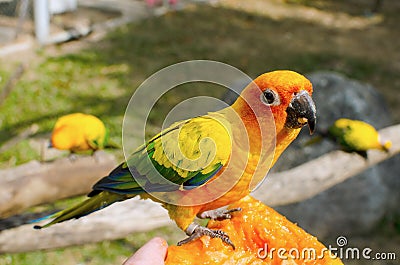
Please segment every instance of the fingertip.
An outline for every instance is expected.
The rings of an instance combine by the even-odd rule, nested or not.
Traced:
[[[168,248],[168,244],[165,239],[164,239],[160,237],[155,237],[151,239],[148,243],[153,242],[151,243],[157,244],[162,248]]]
[[[124,265],[140,264],[144,264],[148,265],[155,264],[153,265],[163,264],[167,253],[168,245],[164,238],[156,237],[148,241],[145,245],[144,245],[134,254],[124,262]]]
[[[167,244],[166,240],[160,237],[155,237],[145,244],[147,247],[152,249],[152,250],[157,252],[157,256],[159,256],[165,259],[167,252],[168,246],[168,242]]]

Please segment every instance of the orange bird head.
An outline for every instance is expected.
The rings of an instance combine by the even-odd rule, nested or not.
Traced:
[[[308,124],[311,135],[314,131],[316,122],[316,110],[315,105],[311,97],[313,89],[310,81],[302,75],[292,71],[284,70],[280,70],[263,74],[258,77],[249,85],[245,88],[236,102],[232,106],[237,112],[241,114],[242,119],[248,124],[256,124],[255,119],[264,113],[272,113],[275,122],[276,132],[278,133],[285,129],[297,131],[303,126]]]

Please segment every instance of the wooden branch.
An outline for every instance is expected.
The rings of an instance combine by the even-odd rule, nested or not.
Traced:
[[[143,201],[136,198],[117,203],[83,218],[58,224],[45,229],[35,230],[32,224],[25,225],[0,232],[0,253],[26,252],[35,250],[55,248],[101,241],[122,238],[133,232],[141,232],[163,226],[172,224],[165,209],[150,200]]]
[[[383,161],[400,153],[400,125],[395,125],[378,131],[382,139],[391,140],[393,145],[390,150],[390,154],[374,150],[368,151],[368,158],[367,160],[356,154],[351,154],[340,151],[334,151],[289,170],[269,175],[262,186],[253,193],[253,196],[271,206],[284,205],[305,200],[310,198],[348,179]]]
[[[98,151],[94,156],[81,156],[72,162],[69,158],[62,158],[50,163],[40,163],[37,161],[33,161],[15,168],[0,171],[0,218],[4,218],[20,212],[32,206],[52,202],[58,199],[84,194],[89,192],[93,184],[99,179],[107,174],[116,166],[116,162],[113,156],[102,151]]]
[[[62,247],[79,244],[122,238],[130,233],[149,230],[158,227],[171,224],[166,211],[158,205],[150,201],[140,201],[135,198],[121,203],[117,203],[103,210],[80,219],[66,222],[41,230],[34,230],[31,225],[25,225],[0,232],[0,253],[22,252],[43,249]],[[272,206],[300,201],[311,197],[353,176],[374,165],[399,153],[400,149],[400,124],[380,131],[382,138],[391,140],[393,145],[389,154],[376,151],[368,152],[369,159],[367,161],[357,155],[349,154],[339,151],[335,151],[295,168],[284,172],[270,174],[264,184],[252,194]]]

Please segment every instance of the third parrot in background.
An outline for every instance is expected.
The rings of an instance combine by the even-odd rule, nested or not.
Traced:
[[[333,125],[329,129],[329,136],[333,138],[340,144],[344,151],[351,152],[355,152],[367,159],[367,151],[371,149],[377,149],[383,151],[388,152],[390,147],[392,143],[388,141],[383,142],[380,138],[379,134],[373,126],[363,121],[342,118],[335,121]]]
[[[253,178],[261,180],[275,163],[281,154],[297,136],[304,125],[308,125],[311,134],[314,130],[316,121],[316,110],[312,97],[312,86],[309,80],[295,72],[283,70],[266,73],[258,77],[244,89],[236,102],[224,109],[201,116],[177,122],[152,138],[133,152],[129,158],[93,186],[93,190],[88,194],[89,198],[79,204],[46,217],[54,219],[38,229],[74,218],[79,218],[117,202],[138,196],[159,202],[168,212],[170,217],[189,237],[178,243],[178,245],[189,242],[203,235],[218,238],[234,247],[227,233],[219,230],[212,230],[195,222],[195,217],[202,218],[222,219],[231,218],[231,213],[241,209],[222,210],[218,208],[230,205],[248,195],[254,187]],[[217,194],[219,188],[224,192],[213,197],[214,188]],[[178,198],[175,202],[168,201],[168,196]],[[246,133],[246,138],[240,135]],[[201,202],[201,199],[209,199]]]
[[[95,151],[109,146],[117,148],[117,145],[110,143],[108,137],[108,131],[102,121],[98,118],[92,115],[80,113],[73,113],[61,117],[57,120],[52,132],[51,141],[51,147],[61,150],[68,150],[72,153],[87,151]]]

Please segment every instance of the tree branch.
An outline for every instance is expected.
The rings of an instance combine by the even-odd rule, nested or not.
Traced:
[[[115,160],[113,156],[101,151],[97,151],[94,156],[82,156],[73,161],[68,158],[59,159],[53,162],[45,163],[40,163],[37,161],[32,161],[28,163],[12,169],[0,170],[0,218],[4,218],[19,213],[32,206],[56,201],[57,199],[66,198],[87,193],[96,181],[110,172],[116,165]]]
[[[32,224],[24,225],[16,228],[0,231],[0,253],[24,252],[42,249],[48,249],[108,240],[122,238],[133,232],[141,232],[153,229],[159,227],[172,224],[165,209],[150,200],[141,200],[135,198],[112,205],[100,211],[96,212],[77,220],[62,223],[40,230],[34,230]]]

